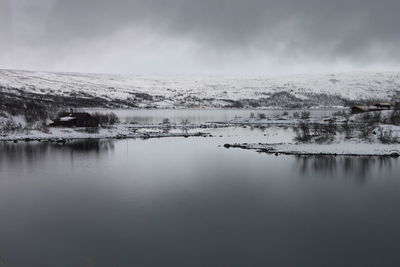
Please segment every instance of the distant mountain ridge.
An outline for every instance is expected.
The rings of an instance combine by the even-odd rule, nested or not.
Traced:
[[[12,70],[0,70],[0,98],[5,99],[13,99],[17,101],[27,101],[31,99],[46,103],[59,103],[64,105],[82,107],[127,107],[150,108],[220,108],[229,107],[242,108],[251,107],[258,108],[281,107],[287,108],[296,107],[313,107],[342,106],[354,102],[378,100],[390,101],[400,96],[400,72],[383,72],[323,74],[314,74],[271,77],[250,77],[220,76],[190,77],[186,76],[176,77],[122,75],[102,74],[64,73]]]

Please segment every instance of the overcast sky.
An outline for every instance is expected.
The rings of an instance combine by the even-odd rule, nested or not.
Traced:
[[[319,72],[369,71],[400,70],[400,0],[337,0],[333,1],[315,0],[34,0],[0,0],[0,32],[2,39],[0,46],[0,68],[34,69],[43,70],[147,74],[219,74],[268,75]]]

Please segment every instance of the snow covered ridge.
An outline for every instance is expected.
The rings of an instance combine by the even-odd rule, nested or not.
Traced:
[[[314,106],[331,106],[344,105],[346,100],[376,99],[389,100],[400,95],[400,72],[323,74],[286,76],[272,78],[260,77],[186,77],[168,77],[96,74],[36,72],[12,70],[0,70],[0,95],[22,97],[27,95],[32,98],[46,98],[50,101],[55,101],[52,97],[56,96],[66,98],[61,101],[67,101],[76,98],[81,106],[102,106],[172,108],[203,107],[283,107],[303,105]],[[83,99],[94,99],[94,103],[87,103]]]

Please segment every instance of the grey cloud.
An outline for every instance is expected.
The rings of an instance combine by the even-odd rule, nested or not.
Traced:
[[[125,27],[148,27],[163,34],[189,37],[208,44],[212,48],[257,46],[257,49],[274,50],[277,44],[283,44],[288,51],[299,51],[303,53],[310,53],[326,49],[335,56],[361,57],[372,45],[380,45],[384,50],[389,48],[394,57],[400,58],[400,53],[391,49],[400,44],[400,17],[397,13],[400,9],[400,1],[352,0],[321,1],[313,0],[201,0],[113,0],[58,0],[54,6],[48,21],[48,31],[57,39],[66,38],[104,38],[113,32]]]
[[[59,47],[72,44],[79,46],[88,42],[105,41],[114,34],[124,29],[139,28],[165,37],[190,40],[203,46],[202,52],[209,50],[215,53],[227,51],[238,54],[251,50],[261,54],[273,54],[278,57],[300,58],[304,60],[317,61],[342,60],[358,62],[391,62],[400,63],[400,53],[398,48],[400,44],[400,17],[397,13],[400,9],[400,1],[396,0],[377,1],[373,0],[338,0],[334,1],[312,0],[144,0],[45,0],[49,3],[46,15],[33,12],[27,15],[26,21],[30,21],[34,24],[36,20],[40,20],[43,26],[41,40],[46,40],[47,45]],[[32,0],[18,0],[32,3],[37,2]]]

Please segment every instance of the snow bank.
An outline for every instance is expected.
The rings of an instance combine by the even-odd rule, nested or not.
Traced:
[[[384,144],[374,143],[352,142],[342,142],[344,143],[322,144],[300,144],[296,143],[290,144],[240,144],[229,144],[223,145],[227,148],[233,147],[245,149],[254,150],[261,152],[272,153],[296,155],[334,155],[357,156],[400,156],[400,144]]]
[[[146,128],[138,126],[133,126],[126,124],[120,124],[109,128],[99,128],[98,131],[91,132],[83,128],[49,128],[49,132],[45,132],[37,130],[23,130],[12,133],[4,133],[0,135],[0,141],[16,141],[23,140],[27,141],[42,140],[40,141],[49,140],[85,139],[111,139],[134,138],[150,138],[173,137],[207,136],[207,133],[195,132],[188,130],[180,129],[174,128],[176,129],[152,128]]]

